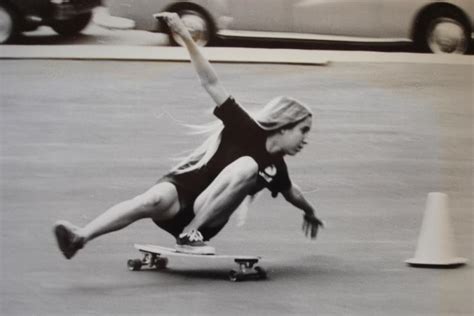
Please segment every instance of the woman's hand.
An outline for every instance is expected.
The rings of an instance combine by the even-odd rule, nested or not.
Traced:
[[[306,214],[304,216],[303,226],[302,224],[302,229],[306,236],[312,238],[310,239],[315,239],[319,230],[320,227],[324,229],[324,223],[320,220],[314,215],[310,215]]]
[[[188,39],[192,39],[192,37],[190,33],[182,21],[177,13],[169,12],[163,12],[152,15],[154,18],[159,20],[162,21],[167,24],[171,32],[172,32],[178,35],[184,40]]]

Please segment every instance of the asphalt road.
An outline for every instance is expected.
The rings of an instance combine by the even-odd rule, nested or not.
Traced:
[[[244,253],[264,256],[262,264],[269,272],[269,280],[232,283],[226,280],[232,262],[174,260],[167,271],[128,272],[125,261],[137,256],[132,243],[143,242],[172,246],[174,240],[149,221],[139,222],[122,231],[94,241],[71,261],[64,260],[56,248],[50,227],[58,219],[67,219],[81,226],[111,205],[141,192],[154,183],[173,163],[170,159],[199,142],[184,131],[181,123],[203,123],[212,120],[209,97],[202,91],[188,63],[63,61],[26,61],[0,60],[0,67],[0,190],[1,224],[0,315],[239,315],[243,314],[270,315],[473,315],[474,285],[472,264],[455,270],[409,268],[403,261],[413,256],[428,192],[441,191],[449,194],[451,215],[459,254],[473,261],[473,67],[464,65],[334,63],[327,67],[278,65],[220,64],[216,66],[223,82],[238,100],[252,110],[277,95],[292,95],[311,105],[317,115],[309,146],[298,156],[287,160],[292,178],[318,206],[318,215],[328,223],[316,242],[307,241],[300,230],[301,215],[280,198],[273,200],[267,192],[254,204],[245,226],[238,229],[233,220],[212,243],[221,253]]]

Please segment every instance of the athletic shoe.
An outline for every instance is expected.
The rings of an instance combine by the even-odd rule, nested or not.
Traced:
[[[59,221],[54,224],[53,230],[58,244],[58,246],[63,254],[67,259],[71,259],[79,249],[83,248],[84,244],[84,238],[76,234],[78,228],[70,223],[66,221]]]
[[[204,255],[215,255],[215,248],[209,246],[204,243],[202,234],[197,230],[192,230],[189,232],[180,234],[177,239],[177,243],[175,247],[176,251],[184,253]]]

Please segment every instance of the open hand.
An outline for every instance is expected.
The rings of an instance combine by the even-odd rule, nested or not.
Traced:
[[[319,228],[324,228],[324,223],[315,216],[313,215],[309,215],[305,214],[304,217],[303,226],[302,224],[302,229],[306,236],[312,238],[310,239],[315,239],[317,235]]]
[[[171,32],[172,32],[178,35],[183,39],[191,37],[191,36],[188,30],[177,13],[169,12],[163,12],[152,15],[154,18],[159,20],[162,21],[167,24]]]

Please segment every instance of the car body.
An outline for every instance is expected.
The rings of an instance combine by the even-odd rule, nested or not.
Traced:
[[[161,0],[108,0],[107,4],[111,15],[133,20],[137,29],[160,32],[166,31],[158,22],[153,19],[152,14],[164,11],[177,11],[196,32],[208,32],[199,44],[208,45],[215,37],[226,38],[249,38],[355,42],[414,42],[421,48],[434,52],[445,52],[464,53],[471,41],[474,22],[474,0],[448,0],[444,1],[430,0],[257,0],[201,0],[183,1]]]
[[[21,32],[33,30],[41,25],[49,25],[57,32],[62,35],[72,35],[76,34],[86,27],[90,21],[92,16],[92,10],[96,7],[101,5],[101,0],[0,0],[0,43],[6,43],[10,41]]]

